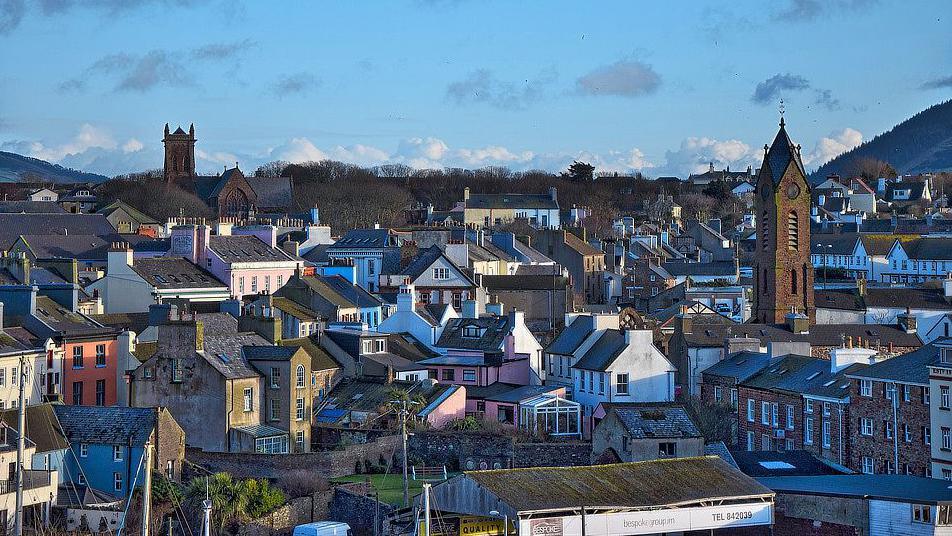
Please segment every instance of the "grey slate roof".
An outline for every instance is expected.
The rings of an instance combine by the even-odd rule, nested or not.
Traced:
[[[739,469],[746,474],[753,477],[805,476],[814,475],[832,475],[844,474],[828,463],[805,450],[771,451],[748,451],[739,449],[731,452]],[[773,468],[771,462],[782,462],[790,466]],[[766,466],[760,462],[767,462]]]
[[[149,284],[159,289],[204,288],[216,288],[227,289],[226,285],[217,279],[213,274],[182,257],[157,257],[155,258],[144,258],[135,260],[132,269]]]
[[[57,202],[49,201],[2,201],[0,204],[0,213],[29,213],[52,214],[63,214],[67,212]]]
[[[549,194],[471,194],[468,200],[465,201],[466,208],[473,209],[506,208],[522,208],[555,209],[559,208],[558,202],[552,198]]]
[[[289,261],[294,259],[282,250],[270,246],[254,236],[246,235],[233,235],[229,236],[213,235],[209,238],[209,247],[226,262],[268,262]]]
[[[442,249],[437,245],[433,245],[418,253],[404,269],[400,271],[400,274],[410,276],[413,280],[421,275],[435,262],[443,255]]]
[[[722,346],[727,335],[759,338],[763,344],[769,341],[782,342],[808,342],[812,345],[830,347],[840,345],[847,336],[872,341],[879,341],[881,345],[886,346],[890,343],[902,347],[919,347],[922,343],[916,333],[908,333],[894,325],[854,324],[818,324],[810,326],[809,333],[793,333],[785,325],[755,324],[719,324],[701,323],[695,315],[691,333],[685,333],[684,338],[690,347],[715,347]]]
[[[482,286],[490,291],[497,290],[538,291],[564,290],[569,283],[569,279],[560,275],[528,275],[519,274],[515,275],[484,275],[482,278]],[[551,267],[547,266],[551,271]]]
[[[500,317],[481,317],[476,319],[458,318],[450,320],[444,329],[436,345],[441,348],[479,350],[485,352],[500,352],[505,337],[511,329],[508,316]],[[463,329],[467,326],[476,326],[485,330],[481,337],[475,338],[463,337]]]
[[[497,392],[488,394],[484,399],[492,401],[516,404],[523,400],[551,392],[558,390],[558,386],[526,385],[524,386],[508,386],[510,389],[502,389]]]
[[[879,474],[857,474],[853,475],[832,475],[777,477],[766,477],[757,479],[760,483],[779,493],[886,500],[897,502],[933,504],[947,504],[952,502],[952,492],[948,488],[948,480],[907,475]]]
[[[613,412],[619,419],[632,438],[637,439],[664,438],[690,438],[701,437],[699,430],[682,405],[674,404],[645,403],[647,404],[609,404],[609,412]]]
[[[738,272],[734,261],[720,261],[704,263],[676,261],[677,262],[665,262],[662,266],[667,272],[673,276],[722,276],[726,277],[737,276]]]
[[[0,248],[7,249],[13,244],[20,235],[89,235],[104,238],[108,241],[118,240],[119,236],[103,214],[20,214],[0,213]]]
[[[929,238],[922,238],[901,242],[901,246],[910,259],[925,260],[952,260],[952,238],[945,238],[931,237]]]
[[[391,233],[389,229],[354,229],[349,231],[328,249],[333,250],[343,248],[351,249],[356,248],[375,248],[396,247],[399,245],[395,234]]]
[[[704,370],[701,374],[733,378],[738,382],[744,381],[765,368],[767,365],[776,360],[770,358],[769,354],[757,352],[743,351],[732,354]]]
[[[297,347],[291,346],[242,346],[241,351],[243,356],[250,361],[262,360],[267,361],[285,361],[290,360],[297,351]]]
[[[319,277],[326,285],[358,307],[363,308],[378,307],[382,305],[381,300],[368,292],[358,285],[354,285],[340,275],[330,276],[331,277],[323,276]]]
[[[40,259],[57,258],[106,261],[110,242],[98,236],[69,234],[70,235],[20,235],[35,257]]]
[[[940,353],[943,346],[952,346],[952,338],[940,338],[914,351],[878,362],[861,370],[851,372],[850,377],[876,380],[881,381],[892,381],[925,385],[929,385],[929,376],[928,365],[939,362]]]
[[[781,391],[827,398],[841,399],[849,396],[850,381],[845,375],[857,372],[869,366],[864,364],[853,364],[835,373],[831,371],[831,364],[829,360],[797,355],[787,355],[772,363],[740,384],[747,387],[759,389]]]
[[[245,178],[254,191],[257,196],[256,206],[263,209],[276,208],[281,209],[290,207],[292,194],[292,185],[291,178],[287,177],[259,177],[249,176]]]
[[[761,173],[764,174],[776,184],[779,183],[791,161],[793,161],[802,175],[806,175],[797,147],[790,139],[785,129],[785,127],[782,122],[780,128],[777,134],[765,157],[764,165],[762,166]]]
[[[65,435],[70,442],[79,443],[117,445],[129,445],[142,446],[148,440],[156,426],[157,417],[155,408],[140,408],[113,406],[112,407],[63,405],[58,404],[53,407]]]
[[[594,329],[594,318],[590,315],[580,315],[561,331],[557,337],[545,348],[545,352],[562,355],[569,355],[573,354],[587,337],[591,334]]]
[[[597,371],[604,371],[611,365],[614,360],[627,346],[624,332],[617,329],[608,329],[603,332],[599,338],[580,358],[574,366],[574,368]]]

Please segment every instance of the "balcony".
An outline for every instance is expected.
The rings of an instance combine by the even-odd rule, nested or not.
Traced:
[[[24,470],[24,490],[31,490],[50,486],[51,482],[51,472],[40,470]],[[16,482],[13,480],[0,480],[0,494],[14,493],[16,490]]]

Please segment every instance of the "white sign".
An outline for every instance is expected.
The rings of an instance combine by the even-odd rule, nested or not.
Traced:
[[[585,514],[585,536],[619,536],[713,529],[771,524],[773,519],[773,504],[769,502],[758,502],[705,507],[700,507],[603,514]],[[582,534],[582,517],[577,515],[569,516],[520,520],[520,533],[532,536],[573,536]]]

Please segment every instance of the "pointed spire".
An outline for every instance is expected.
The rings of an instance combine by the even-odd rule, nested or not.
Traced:
[[[783,100],[781,97],[779,107],[780,116],[780,121],[779,125],[781,129],[783,129],[785,125],[784,115],[785,111],[785,105]]]

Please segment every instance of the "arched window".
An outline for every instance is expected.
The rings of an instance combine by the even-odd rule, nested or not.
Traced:
[[[762,243],[762,249],[767,250],[768,248],[768,241],[769,231],[767,217],[767,212],[765,209],[762,214],[761,223],[762,235],[761,239]]]
[[[805,313],[808,309],[807,297],[809,288],[808,285],[808,265],[804,264],[802,267],[802,287],[804,290],[802,298],[803,304],[803,309]]]
[[[788,249],[796,251],[799,249],[799,225],[798,216],[795,211],[791,211],[788,213],[787,224]]]
[[[306,384],[305,381],[306,380],[305,375],[305,367],[302,365],[298,365],[296,369],[296,388],[304,388]]]
[[[797,269],[793,269],[791,275],[791,294],[796,296],[797,292],[797,277],[798,279]]]
[[[762,271],[761,282],[761,286],[760,291],[764,294],[767,290],[767,270],[765,267]]]
[[[247,197],[243,191],[239,189],[235,189],[226,197],[224,216],[231,217],[244,218],[248,216],[250,205]]]

